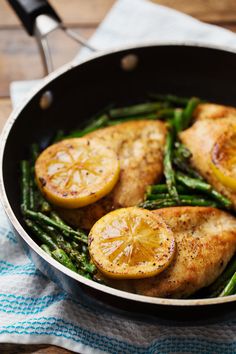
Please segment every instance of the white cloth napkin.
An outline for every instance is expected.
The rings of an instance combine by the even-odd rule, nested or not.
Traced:
[[[82,353],[213,353],[236,353],[236,320],[224,322],[220,322],[206,326],[171,326],[157,321],[148,323],[136,320],[112,313],[103,308],[92,309],[86,304],[73,299],[40,273],[22,251],[15,237],[10,230],[3,211],[0,211],[0,275],[1,279],[0,302],[0,342],[28,343],[48,343],[58,345]],[[210,25],[204,24],[188,16],[171,9],[156,5],[146,0],[118,0],[90,41],[95,46],[102,49],[110,48],[122,44],[132,44],[147,41],[188,41],[227,46],[236,49],[236,36],[232,32]],[[20,102],[22,97],[36,82],[30,83],[18,82],[11,85],[11,92],[14,105]],[[90,53],[84,49],[75,60],[80,60]]]
[[[209,25],[176,10],[159,5],[146,0],[120,0],[115,3],[112,9],[88,43],[99,49],[107,49],[122,45],[131,45],[154,41],[159,43],[162,42],[181,42],[204,43],[209,45],[224,46],[231,48],[236,48],[236,35],[232,32],[214,25]],[[79,60],[83,57],[88,54],[87,50],[80,52],[77,58]]]

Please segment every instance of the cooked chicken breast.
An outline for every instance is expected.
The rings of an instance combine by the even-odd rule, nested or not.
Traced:
[[[159,121],[131,121],[114,126],[97,130],[85,136],[90,139],[96,138],[101,140],[104,144],[114,150],[119,157],[121,170],[119,179],[112,192],[104,198],[93,204],[83,208],[73,210],[59,209],[61,216],[71,224],[85,228],[89,230],[97,220],[111,210],[123,207],[133,206],[143,201],[144,196],[147,185],[152,184],[160,180],[163,170],[163,151],[166,132],[166,128],[165,124]]]
[[[211,166],[211,152],[214,145],[221,135],[225,132],[232,130],[236,123],[235,117],[229,117],[222,119],[204,119],[196,122],[188,129],[180,133],[180,139],[187,147],[191,151],[192,155],[191,162],[194,168],[214,187],[220,192],[227,197],[232,201],[235,208],[236,208],[236,194],[233,190],[228,187],[224,186],[221,182],[215,175]]]
[[[119,288],[123,290],[149,296],[169,298],[186,298],[198,290],[209,285],[216,280],[223,271],[236,250],[236,218],[227,213],[217,209],[208,207],[172,207],[153,211],[153,213],[161,216],[174,233],[177,246],[176,253],[174,259],[168,268],[161,273],[154,277],[136,280],[117,281],[111,280],[108,281],[109,285]]]
[[[212,119],[235,117],[236,119],[236,108],[228,106],[219,105],[217,104],[206,103],[202,104],[199,104],[195,110],[194,113],[194,118],[197,122],[199,120]]]

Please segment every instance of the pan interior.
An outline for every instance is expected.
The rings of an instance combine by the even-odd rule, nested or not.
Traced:
[[[235,85],[236,79],[236,57],[234,53],[208,48],[189,46],[167,46],[163,45],[125,50],[108,54],[91,60],[67,71],[47,83],[45,87],[36,94],[21,111],[12,126],[8,126],[9,132],[3,154],[3,181],[9,203],[19,222],[23,225],[20,209],[20,180],[19,161],[28,157],[29,145],[35,142],[39,143],[41,147],[46,147],[59,129],[68,132],[75,128],[83,125],[90,117],[109,104],[123,105],[144,100],[148,92],[169,93],[181,96],[198,96],[208,101],[229,105],[236,105]],[[133,71],[124,71],[121,67],[121,59],[128,54],[135,54],[138,59],[138,66]],[[45,91],[51,91],[53,99],[51,106],[47,110],[42,110],[39,103],[42,95]]]

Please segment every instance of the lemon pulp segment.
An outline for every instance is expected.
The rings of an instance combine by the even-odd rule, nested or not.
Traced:
[[[107,214],[96,222],[92,228],[89,235],[89,249],[90,255],[93,261],[102,273],[111,278],[126,278],[126,279],[151,277],[161,272],[169,265],[173,258],[175,250],[175,244],[174,237],[171,230],[169,229],[160,216],[154,214],[150,211],[135,207],[129,207],[116,210]]]
[[[236,192],[236,127],[233,127],[233,129],[222,134],[216,142],[213,147],[211,154],[211,166],[214,174],[221,183],[225,186]]]
[[[116,153],[106,146],[99,140],[82,138],[74,138],[65,140],[50,146],[39,155],[35,166],[36,180],[41,191],[48,200],[55,205],[67,208],[78,208],[93,203],[107,194],[113,189],[119,177],[120,166]]]

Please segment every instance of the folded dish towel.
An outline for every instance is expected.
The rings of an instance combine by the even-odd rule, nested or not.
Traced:
[[[95,310],[86,303],[77,301],[61,290],[37,270],[32,262],[27,258],[10,229],[4,213],[0,209],[0,275],[1,279],[0,302],[0,342],[27,343],[49,343],[64,347],[80,353],[204,353],[236,353],[236,319],[205,326],[179,326],[167,323],[163,324],[157,320],[148,322],[142,320],[129,318],[117,313],[111,313],[99,305]],[[236,48],[236,36],[229,31],[213,26],[202,23],[190,17],[167,8],[155,5],[145,0],[118,0],[91,40],[91,43],[99,48],[107,48],[122,44],[132,44],[147,40],[168,41],[197,41]],[[22,82],[12,85],[12,97],[15,103],[20,101],[22,96],[35,83],[26,83],[25,86]],[[83,50],[76,60],[89,54]]]

